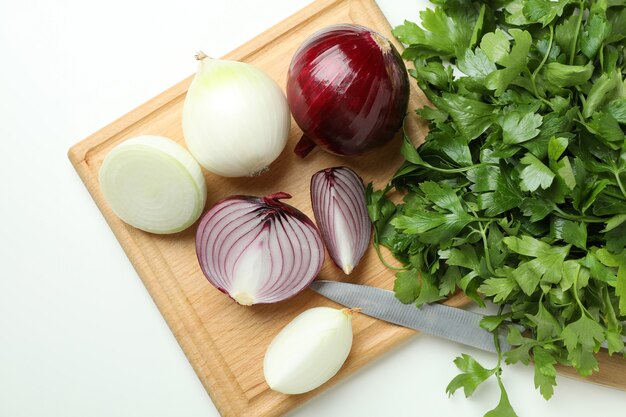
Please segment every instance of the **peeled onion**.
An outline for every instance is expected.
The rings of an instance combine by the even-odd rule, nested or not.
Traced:
[[[105,158],[99,172],[100,187],[105,199],[115,214],[130,225],[150,233],[165,234],[179,232],[193,224],[200,216],[204,207],[207,195],[205,181],[201,168],[189,153],[182,146],[167,138],[159,136],[139,136],[123,142],[111,150]]]
[[[251,196],[234,196],[218,202],[201,218],[196,237],[196,250],[201,268],[210,283],[242,305],[278,302],[299,293],[316,277],[322,266],[324,259],[323,245],[317,228],[307,216],[295,208],[279,200],[292,197],[285,193],[275,193],[262,198]]]
[[[350,353],[353,339],[352,324],[352,314],[355,310],[345,309],[339,310],[326,307],[317,307],[304,311],[283,328],[273,340],[267,350],[264,359],[264,376],[271,389],[286,394],[300,394],[313,390],[329,380],[339,371]]]
[[[265,172],[269,166],[281,153],[287,142],[291,119],[286,97],[276,82],[261,70],[249,64],[228,60],[212,59],[203,54],[198,54],[199,66],[197,73],[188,90],[183,109],[183,128],[186,144],[192,154],[203,167],[220,176],[231,177],[254,176]]]
[[[330,152],[342,155],[356,155],[383,145],[391,139],[401,126],[407,107],[409,95],[408,75],[402,59],[395,47],[384,37],[376,32],[363,26],[343,24],[325,28],[315,33],[306,40],[295,53],[290,65],[287,87],[287,98],[295,120],[305,134],[296,148],[296,153],[304,157],[315,144]]]
[[[311,200],[316,222],[321,232],[322,237],[330,256],[336,265],[348,276],[358,264],[369,246],[372,226],[368,213],[365,195],[365,188],[361,179],[353,170],[347,167],[335,167],[322,170],[313,175],[311,181]]]

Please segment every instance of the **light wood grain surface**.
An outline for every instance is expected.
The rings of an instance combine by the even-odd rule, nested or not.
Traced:
[[[416,332],[360,315],[354,319],[354,346],[346,364],[335,378],[313,392],[296,396],[287,396],[271,391],[264,381],[262,370],[263,357],[268,344],[281,328],[302,311],[313,306],[334,305],[330,301],[308,290],[290,300],[278,304],[247,307],[239,306],[210,285],[201,272],[196,258],[194,245],[195,225],[186,231],[174,235],[162,236],[142,232],[121,222],[108,207],[100,191],[97,176],[102,161],[111,148],[130,137],[142,134],[156,134],[171,138],[184,145],[181,124],[182,107],[186,91],[191,81],[189,77],[71,148],[69,157],[180,344],[202,383],[223,416],[278,416],[295,407],[405,340]],[[357,171],[366,181],[381,187],[402,162],[399,137],[380,150],[360,157],[344,159],[316,150],[303,161],[291,152],[302,133],[292,120],[289,144],[267,174],[257,178],[222,178],[205,172],[208,188],[207,208],[218,200],[233,194],[263,195],[283,190],[294,197],[287,201],[313,218],[308,191],[310,176],[319,169],[339,165],[348,165]],[[335,23],[359,23],[372,28],[393,40],[388,23],[373,0],[319,0],[228,54],[226,58],[252,63],[267,72],[284,89],[290,60],[297,47],[314,31]],[[383,267],[372,249],[348,279],[333,265],[328,256],[319,278],[342,280],[388,288],[393,286],[393,273]],[[601,367],[612,369],[597,377],[597,382],[626,388],[626,362],[602,359]],[[413,139],[420,142],[426,134],[426,125],[410,115]],[[412,82],[410,109],[420,107],[427,101]],[[446,302],[459,307],[467,302],[467,298],[456,296]]]

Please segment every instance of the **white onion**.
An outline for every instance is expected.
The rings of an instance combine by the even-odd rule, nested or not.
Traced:
[[[213,173],[227,177],[253,176],[264,172],[283,150],[288,138],[291,116],[285,95],[276,82],[262,71],[251,65],[240,62],[208,58],[203,54],[199,54],[200,63],[197,73],[187,93],[183,111],[183,128],[185,140],[191,153],[202,166]]]
[[[206,189],[205,180],[200,167],[190,154],[182,147],[172,140],[159,136],[139,136],[122,142],[110,151],[103,162],[99,172],[100,187],[105,199],[113,211],[120,219],[134,227],[151,233],[164,234],[182,231],[194,223],[202,212],[206,199]]]
[[[339,310],[326,307],[316,307],[305,311],[299,315],[280,331],[268,347],[264,360],[264,376],[271,389],[286,394],[301,394],[312,390],[320,386],[334,376],[342,366],[347,358],[351,349],[353,337],[352,328],[352,314],[354,310],[345,309]]]

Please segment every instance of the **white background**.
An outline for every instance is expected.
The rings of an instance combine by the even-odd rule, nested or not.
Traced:
[[[132,267],[66,157],[68,147],[196,71],[193,55],[200,48],[213,57],[222,55],[306,5],[310,0],[188,1],[111,0],[95,2],[77,0],[33,1],[0,0],[0,265],[0,417],[145,416],[219,416],[212,403]],[[468,400],[460,393],[448,399],[444,387],[457,372],[451,360],[466,351],[487,365],[494,365],[495,356],[422,334],[295,411],[292,416],[480,416],[496,404],[499,396],[495,381],[489,381]],[[518,366],[505,368],[504,377],[512,403],[520,416],[583,416],[626,412],[626,393],[559,377],[555,398],[546,403],[534,389],[532,369]],[[406,18],[417,20],[419,0],[378,0],[381,7],[394,26]]]

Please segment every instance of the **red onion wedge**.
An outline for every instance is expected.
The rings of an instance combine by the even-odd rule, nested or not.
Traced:
[[[348,276],[360,261],[369,246],[372,229],[372,225],[367,210],[364,185],[361,179],[354,171],[347,167],[335,167],[322,170],[313,175],[311,181],[311,199],[315,218],[330,256],[334,262]]]
[[[201,219],[196,236],[196,251],[202,271],[210,283],[242,305],[277,302],[289,298],[306,288],[319,272],[324,260],[324,249],[318,229],[306,215],[295,208],[280,201],[292,197],[288,194],[280,192],[263,197],[247,196],[233,196],[216,203]]]
[[[304,133],[294,152],[303,158],[317,145],[330,152],[341,155],[356,155],[387,143],[400,128],[407,109],[409,94],[409,83],[406,68],[400,55],[388,39],[368,28],[358,25],[342,24],[328,27],[313,34],[297,50],[290,64],[287,86],[287,99],[294,118]]]

